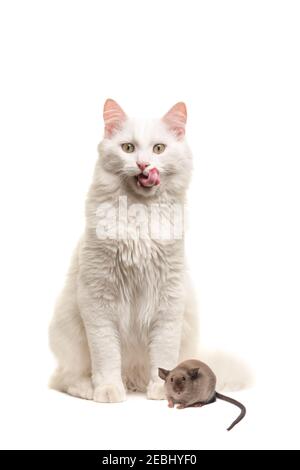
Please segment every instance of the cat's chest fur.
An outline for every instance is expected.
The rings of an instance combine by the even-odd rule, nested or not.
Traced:
[[[118,299],[128,304],[136,301],[142,295],[144,302],[151,298],[157,298],[164,290],[165,285],[176,280],[182,272],[184,267],[183,246],[182,240],[156,240],[149,238],[118,240],[97,240],[87,237],[84,241],[81,252],[81,273],[93,296],[109,302]]]
[[[108,301],[119,299],[128,303],[133,302],[140,297],[141,292],[143,292],[143,298],[157,296],[168,280],[176,278],[183,269],[183,241],[174,230],[174,211],[172,205],[165,202],[154,206],[131,204],[130,200],[126,199],[126,208],[120,206],[125,200],[119,197],[115,199],[100,201],[110,205],[100,207],[109,207],[109,212],[104,210],[99,211],[99,198],[90,201],[88,205],[86,234],[82,250],[82,272],[86,282],[96,297],[101,297]],[[101,231],[99,233],[99,222]]]
[[[149,238],[135,240],[135,239],[107,241],[103,244],[101,249],[107,250],[112,255],[107,257],[107,261],[111,275],[112,275],[117,284],[121,278],[125,284],[132,285],[135,289],[145,282],[152,285],[162,284],[167,278],[171,271],[178,269],[180,264],[177,260],[181,259],[181,245],[180,241],[175,241],[157,240]]]
[[[153,266],[155,269],[156,263],[167,263],[167,254],[168,250],[167,246],[160,241],[148,239],[128,240],[120,240],[116,242],[116,263],[123,267],[126,270],[136,269],[142,271]]]

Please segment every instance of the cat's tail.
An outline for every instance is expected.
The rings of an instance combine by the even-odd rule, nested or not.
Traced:
[[[254,376],[250,367],[245,363],[231,354],[216,350],[214,351],[200,350],[199,355],[199,359],[209,365],[217,377],[217,384],[216,386],[217,390],[228,391],[236,391],[249,388],[254,384]]]
[[[179,359],[181,361],[193,358],[201,360],[209,365],[214,372],[217,378],[217,390],[235,391],[251,387],[254,381],[251,369],[248,365],[234,355],[229,353],[216,350],[208,350],[205,345],[201,346],[201,337],[199,329],[199,320],[195,290],[192,285],[187,272],[186,283],[186,301],[183,328],[181,351]]]

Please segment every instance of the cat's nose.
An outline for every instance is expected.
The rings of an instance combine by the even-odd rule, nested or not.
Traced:
[[[139,169],[143,172],[147,166],[151,165],[150,164],[149,162],[140,161],[136,162],[136,163]]]

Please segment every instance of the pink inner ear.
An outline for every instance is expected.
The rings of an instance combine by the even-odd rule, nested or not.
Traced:
[[[163,118],[163,120],[167,125],[176,135],[178,139],[184,138],[185,133],[185,128],[187,117],[187,113],[186,106],[183,102],[179,102],[173,106]]]
[[[127,117],[125,113],[118,103],[111,99],[107,99],[104,105],[103,116],[105,124],[105,136],[110,137],[116,130],[121,128],[123,124]]]

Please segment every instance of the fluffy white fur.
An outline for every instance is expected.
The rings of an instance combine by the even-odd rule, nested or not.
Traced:
[[[101,402],[118,402],[126,399],[126,390],[147,391],[148,399],[164,399],[163,383],[158,376],[158,367],[171,369],[181,360],[199,356],[197,322],[194,298],[185,267],[184,252],[184,240],[156,240],[149,237],[141,239],[98,240],[96,230],[98,221],[97,210],[100,204],[107,203],[117,206],[120,196],[126,196],[128,206],[138,203],[149,204],[162,203],[171,208],[175,204],[184,204],[192,168],[191,153],[184,137],[184,128],[186,116],[185,106],[180,102],[162,119],[147,121],[129,119],[115,102],[108,100],[104,108],[105,136],[99,147],[99,156],[86,204],[86,229],[74,254],[66,283],[57,304],[54,317],[50,327],[50,344],[59,365],[51,380],[52,387],[76,396]],[[135,177],[139,172],[136,161],[147,161],[159,170],[160,184],[151,188],[138,187]],[[125,153],[120,145],[125,142],[134,142],[136,147],[134,153]],[[162,155],[153,154],[153,146],[157,143],[163,143],[167,146]]]

